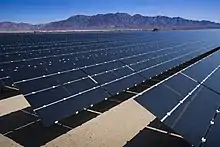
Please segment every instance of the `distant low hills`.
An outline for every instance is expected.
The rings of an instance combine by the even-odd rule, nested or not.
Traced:
[[[204,21],[190,20],[179,17],[175,17],[159,16],[152,17],[140,15],[141,14],[130,15],[126,13],[109,13],[107,14],[99,14],[90,16],[82,15],[76,15],[69,18],[65,20],[58,21],[45,24],[35,25],[30,24],[26,23],[1,22],[0,23],[0,31],[21,31],[44,30],[70,30],[103,29],[149,29],[153,28],[168,29],[188,29],[211,28],[220,28],[220,23],[218,23],[202,20]]]

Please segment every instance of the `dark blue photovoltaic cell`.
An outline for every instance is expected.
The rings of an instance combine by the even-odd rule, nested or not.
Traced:
[[[220,146],[219,136],[220,134],[220,115],[218,114],[214,121],[214,124],[211,128],[211,129],[208,134],[206,138],[206,142],[201,146],[203,147],[213,147],[217,146],[216,147]]]
[[[186,77],[181,74],[179,74],[175,76],[163,83],[172,89],[176,92],[180,94],[183,98],[185,96],[191,91],[199,84]]]
[[[218,69],[204,84],[206,86],[209,88],[210,88],[216,92],[220,94],[220,82],[216,82],[220,79],[220,69]]]
[[[79,79],[81,79],[88,76],[82,71],[80,70],[73,70],[75,71],[71,71],[55,75],[54,78],[61,84],[70,82],[78,80]]]
[[[66,57],[64,61],[63,58],[50,58],[48,59],[43,59],[44,65],[43,65],[46,70],[47,68],[47,74],[51,74],[67,70],[74,69],[76,68],[76,66],[74,62],[70,60],[71,61],[68,61],[69,57],[68,60]]]
[[[90,68],[85,68],[84,71],[90,75],[92,75],[106,71],[112,70],[116,68],[122,67],[124,65],[120,62],[116,61],[117,62],[113,62],[104,64],[98,66],[88,67]]]
[[[130,67],[137,71],[145,69],[157,64],[161,62],[157,60],[149,60],[149,61],[141,63],[134,65],[133,65]]]
[[[1,116],[0,123],[1,128],[0,133],[3,134],[11,134],[8,132],[16,132],[23,129],[25,128],[23,128],[21,129],[21,126],[26,126],[28,124],[33,124],[33,122],[36,122],[39,118],[36,117],[28,114],[21,111],[16,111],[18,112],[14,112],[10,113],[10,117]],[[23,132],[22,135],[19,133],[18,132],[18,136],[21,137],[23,136]],[[28,130],[28,135],[30,135],[29,132],[32,132],[28,129],[29,131]],[[35,138],[34,140],[38,141],[39,140]],[[33,143],[32,140],[31,143]],[[16,129],[19,128],[20,128],[20,129]],[[15,130],[17,131],[12,131]],[[36,133],[35,135],[37,136]],[[27,110],[26,108],[25,110]],[[26,137],[25,139],[27,139]],[[27,138],[29,139],[31,138]],[[31,140],[27,140],[29,141]],[[31,145],[30,143],[29,145]],[[8,146],[7,144],[6,146]],[[2,143],[1,144],[2,146]]]
[[[25,96],[33,108],[43,107],[42,106],[59,100],[60,100],[71,95],[63,86],[62,86],[55,88],[50,88],[52,89],[48,90],[34,94],[26,96]]]
[[[49,77],[45,78],[42,78],[38,79],[25,82],[17,83],[16,86],[18,86],[23,93],[24,95],[29,93],[37,91],[48,88],[54,86],[59,85],[58,81],[53,77]]]
[[[196,57],[204,53],[209,51],[210,49],[210,48],[214,49],[211,47],[207,47],[205,48],[204,48],[195,52],[193,52],[193,53],[188,55],[188,57],[187,55],[188,59],[191,59]]]
[[[37,92],[36,94],[32,94],[27,96],[28,101],[36,108],[62,99],[69,96],[74,95],[78,93],[92,88],[96,86],[93,81],[92,81],[89,79],[85,79],[80,81],[79,81],[68,84],[54,88],[52,87],[52,81],[43,83],[41,84],[45,84],[41,86],[48,86],[49,89],[44,90],[41,92]],[[31,88],[27,88],[33,90],[35,87]],[[49,85],[50,83],[51,85]],[[23,84],[22,86],[24,86]]]
[[[207,46],[207,50],[219,45],[219,34],[214,31],[177,31],[141,32],[125,32],[87,33],[43,34],[14,34],[0,35],[0,44],[2,49],[0,55],[0,66],[12,79],[4,79],[5,84],[9,80],[14,81],[16,86],[21,89],[34,109],[44,106],[49,106],[38,111],[42,119],[43,117],[43,123],[47,125],[51,124],[55,121],[70,115],[103,100],[107,97],[106,91],[112,95],[132,87],[151,77],[155,76],[188,60],[204,52],[203,47]],[[166,90],[169,97],[164,103],[170,106],[177,103],[181,97],[177,93],[185,94],[189,90],[191,90],[193,84],[186,80],[185,84],[189,84],[189,89],[182,89],[176,86],[175,79],[174,83],[163,85]],[[216,65],[211,65],[204,71],[212,71],[211,67],[216,68]],[[62,101],[64,98],[72,96],[71,100]],[[217,56],[213,62],[217,62],[220,56]],[[169,107],[162,106],[163,110],[168,110]],[[149,101],[153,104],[156,103],[156,98],[155,101]],[[192,71],[192,75],[197,75],[193,73],[198,70]],[[197,52],[196,50],[202,48]],[[0,79],[2,75],[0,72]]]
[[[172,91],[168,88],[162,84],[150,90],[144,94],[140,96],[137,98],[136,99],[137,102],[150,111],[160,119],[164,116],[176,105],[177,105],[182,98],[177,94]]]
[[[138,57],[128,58],[121,61],[124,63],[129,64],[136,63],[142,61],[144,61],[153,57],[153,55],[151,54],[145,54],[147,55],[136,56]]]
[[[1,68],[0,70],[0,79],[7,77],[8,76],[4,73],[6,72],[1,71]]]
[[[4,85],[2,80],[0,80],[0,87],[3,87]]]
[[[196,57],[210,50],[211,47],[207,47],[207,48],[196,51],[187,55],[188,56],[181,57],[181,59],[180,59],[182,63],[183,63]]]
[[[75,57],[75,61],[76,67],[79,67],[77,68],[87,66],[92,64],[96,64],[97,63],[95,59],[91,57],[90,58],[90,53],[86,53],[84,56],[84,54],[82,55],[78,55]]]
[[[166,119],[164,123],[171,127],[172,129],[180,134],[187,140],[191,143],[196,146],[198,146],[201,141],[201,139],[205,134],[206,130],[210,123],[210,122],[214,115],[220,104],[220,96],[217,94],[209,90],[204,87],[201,87],[194,93],[189,97],[186,100],[182,105],[176,109],[171,116]]]
[[[220,54],[219,53],[215,53],[217,54],[214,54],[198,63],[184,71],[185,74],[191,77],[200,82],[204,79],[205,79],[207,75],[211,73],[219,64],[219,61],[218,61],[220,57]]]
[[[1,79],[2,84],[6,86],[14,87],[13,84],[13,82],[11,78],[3,78],[5,79]]]
[[[174,67],[176,63],[174,60],[173,62],[169,62],[159,65],[154,66],[149,68],[145,70],[142,70],[140,73],[140,74],[149,79],[150,78],[156,75],[158,75],[167,70]]]
[[[19,68],[19,69],[28,65],[26,63],[22,63],[22,64],[18,62],[18,63],[13,62],[15,63],[5,64],[0,64],[1,69],[4,69],[4,71],[7,75],[8,74],[17,68]]]
[[[118,78],[125,77],[123,76],[131,75],[133,73],[132,69],[131,69],[127,67],[123,67],[125,68],[121,68],[113,71],[113,72],[117,77]]]
[[[45,75],[47,74],[46,70],[41,66],[32,66],[30,67],[25,67],[16,69],[13,71],[9,72],[9,73],[15,82],[16,81],[21,81],[21,80],[33,78]]]
[[[117,94],[119,92],[128,89],[126,88],[130,88],[132,87],[136,84],[142,83],[141,82],[145,79],[139,75],[135,74],[137,75],[133,75],[129,77],[121,79],[121,80],[116,81],[102,87],[105,89],[113,95]]]
[[[0,86],[3,87],[3,85],[12,86],[13,83],[9,76],[2,70],[0,68]]]
[[[108,83],[106,82],[110,82],[118,78],[117,77],[113,72],[107,72],[109,73],[104,73],[93,77],[93,79],[95,79],[98,83],[102,85],[103,84]]]
[[[52,105],[43,109],[36,111],[36,112],[40,114],[41,118],[45,125],[49,125],[55,122],[56,121],[69,116],[76,113],[78,111],[84,110],[82,109],[90,107],[91,104],[94,104],[104,100],[106,98],[110,96],[103,90],[99,88],[80,95],[76,97],[71,98],[65,101],[63,101],[54,105]]]
[[[70,93],[73,95],[79,93],[79,92],[83,92],[84,91],[92,88],[96,86],[97,86],[91,79],[87,78],[88,79],[85,79],[78,81],[68,84],[64,85],[64,86],[69,92]]]
[[[101,50],[103,51],[99,51],[91,53],[91,57],[93,58],[95,62],[93,63],[102,63],[108,61],[113,60],[113,56],[114,58],[112,51],[110,50]]]

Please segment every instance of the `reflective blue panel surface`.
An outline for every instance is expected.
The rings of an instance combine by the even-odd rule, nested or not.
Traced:
[[[146,31],[138,31],[106,32],[102,33],[98,32],[88,33],[57,33],[18,34],[0,34],[0,69],[4,69],[4,73],[0,72],[0,78],[6,76],[10,76],[15,85],[21,90],[35,110],[45,105],[45,109],[39,109],[39,113],[45,124],[49,124],[61,119],[100,101],[104,100],[106,96],[106,91],[112,95],[114,95],[161,73],[193,58],[220,45],[220,30],[190,30],[188,31],[160,31],[156,32]],[[219,55],[214,55],[208,62],[191,68],[184,73],[192,77],[201,82],[205,75],[211,71],[218,65]],[[176,93],[172,93],[172,89],[183,95],[188,91],[185,88],[177,87],[175,81],[161,87],[161,91],[167,90],[168,99],[162,99],[167,106],[160,106],[165,111],[179,101],[179,96],[175,97]],[[152,100],[152,109],[156,108],[157,101],[162,97],[156,92],[156,99]],[[210,82],[204,83],[218,91],[218,84],[211,84],[213,79],[210,78]],[[61,102],[67,97],[75,97],[68,102]],[[183,80],[184,85],[188,84],[190,91],[192,84]],[[157,110],[158,116],[164,113]],[[7,83],[8,77],[2,82]],[[218,78],[217,74],[214,78]],[[64,110],[65,106],[67,110]]]

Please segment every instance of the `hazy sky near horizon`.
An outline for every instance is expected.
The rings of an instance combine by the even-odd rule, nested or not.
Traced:
[[[208,20],[218,22],[220,22],[220,0],[0,0],[0,21],[7,21],[24,22],[37,24],[38,23],[44,23],[52,21],[60,20],[65,19],[73,15],[82,14],[89,15],[93,15],[99,13],[106,13],[125,12],[130,14],[134,14],[139,13],[139,14],[151,16],[162,15],[173,17],[178,16],[183,17],[188,19],[203,20]]]

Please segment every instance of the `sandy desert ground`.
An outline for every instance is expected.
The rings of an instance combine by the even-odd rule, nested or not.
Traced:
[[[126,143],[136,136],[140,131],[147,127],[148,124],[155,119],[155,116],[153,115],[134,100],[130,99],[126,101],[109,110],[79,126],[67,132],[48,142],[43,146],[48,147],[106,147],[120,147],[126,145]],[[29,107],[29,105],[22,95],[17,96],[3,100],[0,101],[0,112],[1,116],[3,116],[17,110]],[[10,139],[0,134],[0,146],[5,147],[20,147],[21,145]]]

